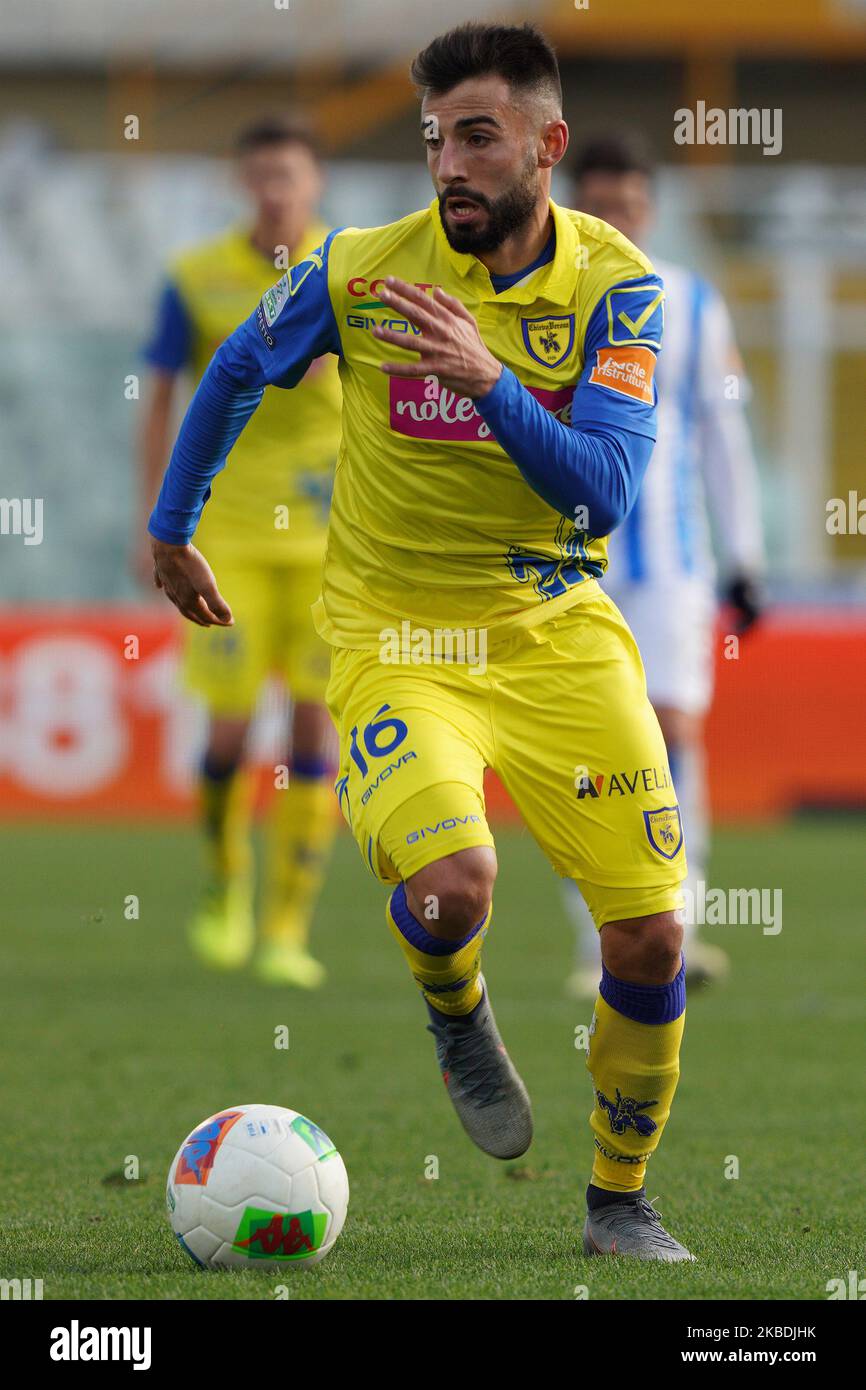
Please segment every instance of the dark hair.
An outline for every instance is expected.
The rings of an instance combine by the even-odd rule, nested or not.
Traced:
[[[651,180],[654,173],[653,162],[649,148],[639,135],[614,134],[589,138],[580,149],[572,165],[572,176],[576,183],[589,174],[596,172],[619,174],[641,173]]]
[[[320,151],[314,134],[302,119],[288,116],[269,116],[260,119],[242,128],[236,137],[234,144],[236,154],[240,156],[261,149],[286,144],[297,144],[303,146],[317,161],[320,157]]]
[[[410,70],[412,80],[420,90],[444,94],[468,78],[494,74],[503,78],[516,90],[537,90],[551,96],[561,105],[562,93],[557,59],[551,44],[536,27],[528,23],[518,26],[466,23],[436,38],[415,57]]]

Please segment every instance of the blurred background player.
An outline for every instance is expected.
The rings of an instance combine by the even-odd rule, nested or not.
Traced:
[[[255,943],[253,855],[251,841],[253,777],[244,767],[248,729],[263,683],[272,672],[282,676],[293,700],[288,785],[276,791],[270,803],[260,932],[253,967],[262,981],[311,988],[321,983],[324,971],[307,949],[310,925],[334,829],[329,750],[333,733],[323,701],[329,652],[313,628],[309,609],[318,595],[333,471],[340,430],[341,395],[335,360],[319,359],[295,392],[268,390],[252,424],[233,449],[230,468],[218,477],[199,537],[232,596],[236,625],[226,630],[185,625],[185,683],[207,704],[210,728],[200,772],[200,807],[209,853],[208,883],[189,933],[194,951],[206,963],[226,970],[244,965]],[[146,357],[152,371],[141,437],[141,507],[146,518],[156,497],[174,432],[173,409],[183,375],[187,389],[198,381],[216,349],[274,282],[275,272],[297,262],[323,241],[327,229],[316,220],[323,181],[316,148],[304,126],[280,117],[262,120],[241,132],[236,143],[239,180],[249,202],[248,222],[178,256],[170,268]],[[152,561],[141,556],[138,571],[152,580]]]
[[[736,611],[738,633],[742,634],[759,618],[764,555],[757,471],[744,406],[749,392],[727,309],[719,293],[693,271],[652,258],[665,284],[665,343],[656,374],[659,397],[657,444],[634,506],[622,527],[612,536],[604,585],[624,615],[641,649],[650,697],[663,731],[682,815],[688,855],[687,904],[694,903],[695,884],[706,879],[708,852],[703,723],[711,700],[717,575],[713,541],[718,552],[725,598]],[[613,225],[641,249],[646,249],[654,218],[653,169],[647,153],[636,139],[613,135],[588,141],[573,164],[573,206]],[[598,932],[576,884],[564,884],[564,900],[577,932],[577,968],[568,981],[569,992],[579,997],[595,996],[600,970]],[[696,940],[694,924],[687,924],[684,950],[690,983],[724,978],[729,963],[721,948]]]

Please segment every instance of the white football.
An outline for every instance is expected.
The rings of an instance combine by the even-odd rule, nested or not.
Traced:
[[[308,1267],[321,1261],[337,1241],[345,1220],[349,1197],[348,1179],[343,1160],[331,1140],[316,1124],[289,1108],[263,1104],[243,1104],[224,1109],[200,1123],[183,1141],[169,1169],[166,1199],[170,1224],[182,1247],[198,1265],[211,1269]]]

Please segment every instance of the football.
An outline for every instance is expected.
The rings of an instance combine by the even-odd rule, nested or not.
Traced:
[[[322,1260],[336,1242],[345,1221],[349,1196],[348,1176],[342,1159],[330,1138],[315,1123],[291,1109],[267,1104],[241,1104],[218,1112],[196,1126],[183,1141],[169,1169],[166,1194],[169,1221],[181,1246],[195,1263],[207,1269],[311,1266]]]

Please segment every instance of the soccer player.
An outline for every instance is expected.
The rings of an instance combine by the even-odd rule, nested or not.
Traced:
[[[230,629],[197,625],[188,629],[184,663],[187,686],[205,700],[209,715],[209,734],[200,774],[200,804],[209,851],[209,883],[190,932],[193,949],[209,965],[225,969],[243,966],[254,946],[253,881],[250,838],[252,777],[243,765],[248,728],[262,684],[272,671],[282,676],[292,697],[291,756],[287,784],[274,791],[269,812],[262,924],[253,967],[262,981],[311,988],[320,984],[325,971],[308,950],[308,933],[335,825],[328,747],[333,732],[324,700],[329,664],[328,649],[311,624],[310,607],[319,591],[334,463],[339,443],[341,392],[334,360],[308,360],[304,380],[292,394],[270,389],[249,429],[233,447],[230,469],[217,481],[197,536],[233,596],[236,624]],[[249,202],[249,220],[213,240],[180,254],[170,270],[147,351],[151,380],[142,436],[142,489],[149,512],[168,458],[170,417],[183,373],[200,379],[216,349],[273,282],[277,267],[300,261],[322,241],[327,229],[316,220],[322,180],[314,141],[304,128],[281,118],[263,120],[243,131],[237,142],[238,173]]]
[[[429,206],[384,228],[337,230],[284,277],[212,360],[184,422],[150,524],[158,582],[182,613],[200,625],[230,626],[233,614],[206,560],[191,544],[209,485],[268,384],[294,387],[311,359],[328,350],[340,357],[344,424],[316,624],[333,648],[328,702],[341,736],[339,800],[370,872],[389,885],[388,924],[421,990],[448,1094],[467,1133],[487,1154],[510,1159],[526,1151],[533,1133],[530,1099],[498,1033],[480,964],[498,865],[482,794],[485,765],[497,770],[556,870],[579,881],[600,927],[604,968],[589,1041],[595,1154],[584,1234],[585,1251],[670,1261],[692,1257],[664,1228],[644,1192],[645,1165],[663,1134],[678,1078],[685,1003],[679,914],[686,863],[661,730],[648,699],[638,649],[619,612],[597,583],[606,565],[606,538],[629,510],[654,445],[656,396],[653,378],[662,329],[664,288],[646,257],[611,226],[550,201],[551,172],[568,147],[556,55],[535,27],[469,24],[436,38],[412,63],[435,198]],[[617,778],[617,795],[579,797],[587,765],[595,784]]]
[[[708,832],[704,790],[703,722],[711,700],[717,575],[710,534],[717,538],[727,600],[736,612],[739,633],[747,631],[761,613],[764,559],[758,478],[744,406],[749,392],[727,308],[719,294],[700,277],[686,268],[653,261],[665,284],[665,345],[656,377],[659,395],[658,434],[651,464],[630,513],[611,542],[604,587],[620,608],[638,643],[646,670],[648,691],[663,732],[683,820],[689,862],[688,901],[694,903],[697,883],[705,879],[708,857]],[[574,162],[574,206],[613,225],[638,246],[645,247],[654,215],[653,168],[639,142],[620,136],[606,136],[586,143]],[[599,972],[598,935],[589,908],[574,883],[564,884],[565,904],[577,929],[578,964],[567,985],[579,997],[595,995]],[[685,954],[689,984],[724,978],[729,964],[723,949],[696,939],[694,923],[686,922]]]

